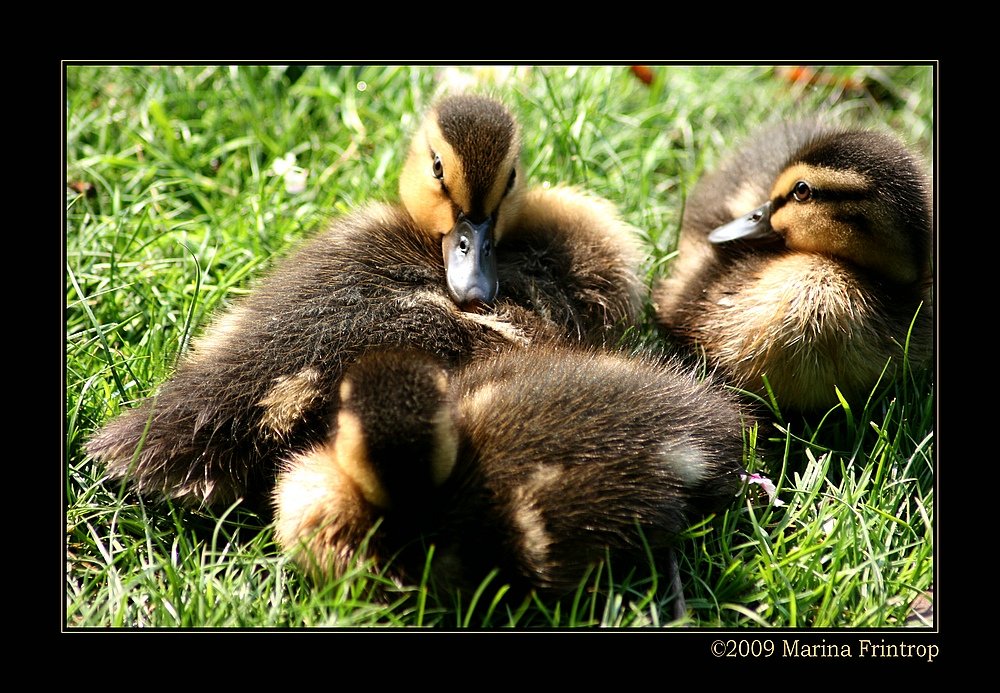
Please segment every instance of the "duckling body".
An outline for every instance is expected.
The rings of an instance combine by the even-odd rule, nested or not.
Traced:
[[[519,176],[517,127],[508,111],[496,102],[478,97],[451,97],[433,109],[416,136],[399,184],[404,205],[373,204],[341,219],[285,260],[248,296],[214,322],[155,396],[110,422],[89,441],[88,452],[107,463],[110,478],[130,477],[139,491],[202,504],[229,504],[240,498],[267,499],[279,456],[319,441],[328,431],[327,413],[337,402],[338,385],[344,366],[369,349],[407,345],[427,351],[454,365],[515,345],[561,338],[596,344],[612,339],[639,313],[639,282],[632,229],[619,220],[609,203],[569,189],[525,192]]]
[[[526,351],[510,350],[450,372],[429,356],[407,352],[369,353],[348,370],[341,386],[342,403],[327,441],[288,458],[276,483],[274,502],[277,541],[318,579],[342,574],[357,559],[373,559],[401,583],[420,581],[430,543],[436,545],[431,571],[437,584],[453,590],[475,589],[493,568],[500,569],[500,584],[558,594],[575,589],[591,569],[609,554],[617,570],[648,563],[646,543],[655,551],[666,547],[699,516],[725,508],[740,490],[743,452],[742,415],[737,404],[717,386],[697,380],[672,363],[548,347]]]
[[[931,265],[931,206],[928,182],[919,160],[894,138],[881,132],[839,129],[816,123],[787,123],[762,130],[720,168],[699,181],[687,201],[675,264],[654,292],[658,322],[675,340],[702,349],[710,365],[738,386],[766,395],[765,376],[780,406],[808,412],[838,404],[835,387],[852,403],[864,402],[888,369],[889,379],[900,368],[905,350],[912,366],[927,366],[932,355]]]

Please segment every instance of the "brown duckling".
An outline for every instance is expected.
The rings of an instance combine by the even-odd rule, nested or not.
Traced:
[[[609,554],[616,571],[648,564],[646,545],[659,554],[699,516],[726,508],[740,491],[744,447],[741,410],[730,394],[710,381],[700,381],[675,363],[542,346],[528,350],[511,350],[451,371],[431,355],[407,351],[369,352],[347,370],[340,386],[340,402],[328,440],[286,459],[273,495],[277,541],[318,581],[343,574],[356,560],[371,559],[401,584],[418,582],[426,565],[428,544],[435,544],[431,570],[436,585],[453,590],[475,589],[493,568],[517,593],[532,589],[555,596],[574,589]]]
[[[931,197],[923,164],[894,137],[877,131],[839,129],[815,123],[788,123],[764,129],[714,172],[700,180],[687,200],[676,258],[668,276],[654,291],[658,322],[678,341],[702,349],[709,364],[737,386],[766,395],[765,377],[779,407],[808,412],[837,405],[836,387],[850,403],[863,403],[874,390],[888,364],[888,376],[899,371],[905,353],[912,366],[928,365],[932,354],[931,260]]]
[[[474,95],[444,98],[431,110],[416,134],[399,183],[403,205],[373,204],[341,219],[282,262],[249,295],[215,320],[157,394],[107,424],[88,442],[88,452],[106,463],[110,478],[130,477],[137,490],[195,503],[227,505],[242,497],[266,501],[280,456],[320,441],[327,434],[327,411],[336,403],[342,368],[368,349],[405,345],[423,349],[455,364],[535,339],[561,337],[594,345],[613,340],[637,316],[641,303],[633,228],[619,220],[610,203],[567,188],[525,190],[520,170],[518,126],[508,109],[494,100]]]

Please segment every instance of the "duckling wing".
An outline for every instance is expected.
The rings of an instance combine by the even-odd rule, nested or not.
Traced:
[[[550,189],[536,188],[526,193],[516,220],[504,234],[498,252],[498,270],[501,296],[516,304],[527,306],[552,320],[566,335],[584,343],[599,346],[612,343],[630,326],[635,324],[642,310],[643,283],[639,275],[641,256],[638,243],[638,230],[621,220],[614,206],[606,200],[569,187],[558,186]]]

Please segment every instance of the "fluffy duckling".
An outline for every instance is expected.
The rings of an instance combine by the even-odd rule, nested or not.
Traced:
[[[931,262],[931,203],[928,180],[921,162],[891,135],[873,131],[837,129],[814,123],[790,123],[763,130],[716,171],[700,180],[687,201],[676,259],[668,277],[654,291],[658,322],[676,339],[702,348],[709,362],[736,385],[765,395],[765,376],[780,407],[809,412],[838,404],[835,387],[851,402],[864,402],[879,381],[888,362],[890,377],[907,353],[911,365],[928,365],[932,353]]]
[[[400,179],[400,198],[418,228],[440,242],[449,295],[460,308],[490,303],[497,296],[549,319],[561,332],[589,344],[603,345],[618,338],[624,329],[634,324],[642,308],[643,287],[637,271],[641,260],[637,230],[620,220],[611,202],[570,187],[525,188],[520,163],[520,134],[515,119],[501,103],[482,96],[446,97],[431,111],[414,137]]]
[[[740,490],[744,448],[741,411],[730,395],[709,381],[699,381],[673,363],[548,347],[529,350],[512,350],[449,373],[437,359],[417,352],[370,352],[347,370],[340,387],[341,404],[327,440],[286,460],[273,493],[276,539],[317,580],[342,574],[358,559],[372,559],[401,584],[419,582],[426,563],[428,544],[435,544],[431,569],[436,585],[453,590],[475,589],[493,568],[517,592],[530,589],[557,595],[575,589],[593,567],[609,554],[616,569],[648,564],[644,541],[655,551],[666,547],[698,516],[725,508]]]
[[[415,136],[400,179],[401,205],[373,204],[339,220],[276,267],[254,292],[215,320],[157,394],[107,424],[88,442],[88,452],[106,463],[110,478],[130,477],[138,490],[192,503],[229,504],[241,498],[266,502],[279,456],[319,441],[327,433],[327,412],[335,403],[343,367],[368,349],[406,345],[424,349],[453,364],[537,339],[563,338],[603,345],[636,317],[641,304],[633,228],[620,221],[610,203],[567,188],[525,190],[520,169],[518,126],[510,112],[497,101],[477,96],[446,97],[431,110]]]

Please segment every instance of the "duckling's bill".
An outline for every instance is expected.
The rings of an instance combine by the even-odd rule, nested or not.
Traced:
[[[708,236],[709,241],[717,244],[739,239],[747,240],[771,238],[777,236],[771,224],[772,202],[768,202],[749,213],[717,228],[710,232]]]
[[[499,288],[495,255],[493,251],[495,222],[492,216],[477,225],[460,214],[458,222],[442,239],[442,249],[449,293],[457,305],[465,309],[480,304],[492,304]]]

